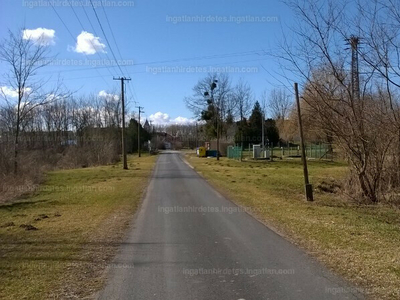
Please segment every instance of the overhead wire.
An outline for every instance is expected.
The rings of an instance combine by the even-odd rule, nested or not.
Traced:
[[[120,58],[123,62],[123,58],[117,42],[110,22],[105,9],[102,3],[100,1],[100,5],[102,9],[104,15],[110,32],[114,43]],[[125,65],[125,70],[126,74],[123,72],[121,66],[119,65],[115,55],[107,38],[100,21],[98,20],[100,19],[98,15],[97,14],[97,19],[108,44],[109,44],[110,50],[112,53],[114,57],[115,61],[119,68],[121,72],[123,77],[128,77],[125,75],[129,75],[129,72]],[[134,87],[130,85],[128,80],[127,84],[129,92],[129,93],[133,99],[137,99],[137,96]]]
[[[84,31],[86,31],[85,28],[76,12],[72,4],[71,0],[68,0],[71,8],[76,18]],[[89,40],[93,48],[94,50],[95,48],[95,47],[92,40],[91,39]],[[108,67],[106,67],[111,76],[114,76]],[[96,51],[96,53],[99,57],[101,60],[101,58],[100,54]]]
[[[123,72],[119,64],[118,65],[118,60],[116,58],[114,51],[113,51],[110,43],[104,30],[97,13],[92,0],[89,0],[91,4],[92,8],[97,20],[101,30],[107,43],[109,47],[113,57],[118,67],[121,72],[122,75],[123,73]]]
[[[249,62],[258,62],[266,60],[264,59],[253,59],[255,60],[250,60],[238,61],[228,62],[216,64],[213,64],[213,66],[222,66],[228,64],[235,64]],[[90,78],[95,78],[99,76],[90,76],[88,77],[84,77],[68,78],[67,80],[83,79]],[[137,72],[131,72],[131,74],[139,74],[150,73],[152,72],[144,71],[139,71]],[[199,68],[207,67],[209,65],[199,65],[201,66],[196,66]],[[171,67],[173,68],[175,66],[164,66],[167,67]],[[162,73],[161,71],[160,73]]]
[[[259,50],[253,50],[255,51],[242,52],[230,54],[222,54],[207,56],[203,56],[188,58],[159,61],[147,62],[139,63],[129,66],[125,66],[128,67],[134,67],[142,65],[164,64],[173,62],[190,61],[203,60],[221,58],[226,58],[239,56],[260,55],[260,54],[256,52]],[[62,72],[74,72],[87,70],[92,68],[82,68],[78,69],[65,71]],[[97,69],[104,68],[106,67],[97,67]]]
[[[75,38],[73,34],[72,33],[69,28],[61,17],[56,10],[53,4],[53,3],[50,2],[52,8],[55,13],[60,20],[75,43]],[[105,75],[102,76],[97,69],[98,68],[95,68],[96,72],[100,75],[104,82],[109,86],[111,85],[104,79]],[[89,57],[85,54],[85,55],[87,58]]]
[[[100,1],[100,5],[102,9],[104,15],[109,29],[111,33],[112,38],[116,48],[119,55],[119,57],[123,62],[123,57],[117,43],[115,36],[105,9],[101,2]],[[137,99],[137,96],[134,88],[132,84],[132,89],[131,87],[130,80],[128,83],[128,89],[133,99]],[[129,75],[129,71],[127,69],[125,65],[124,68],[126,72],[126,74],[122,74],[125,78],[127,73],[127,75]],[[133,92],[132,90],[133,88]]]

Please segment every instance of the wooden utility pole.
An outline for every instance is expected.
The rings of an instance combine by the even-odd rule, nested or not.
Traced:
[[[216,156],[217,160],[220,160],[219,152],[220,140],[220,122],[219,115],[218,113],[217,120],[217,152]]]
[[[301,155],[303,166],[305,185],[305,189],[306,197],[307,201],[313,201],[313,193],[312,186],[309,182],[308,173],[307,163],[305,149],[304,144],[304,140],[302,123],[301,112],[299,94],[298,87],[298,83],[294,83],[295,94],[296,98],[297,107],[298,115],[298,119],[300,135],[301,149]]]
[[[137,106],[139,112],[138,119],[138,157],[141,157],[140,140],[140,117],[141,113],[145,112],[141,110],[145,107]]]
[[[262,144],[263,158],[265,158],[264,153],[265,155],[265,105],[263,105],[262,118]]]
[[[118,78],[113,78],[113,80],[120,80],[121,82],[121,91],[122,119],[122,145],[123,165],[123,169],[128,169],[127,162],[126,144],[125,137],[125,110],[124,91],[124,81],[127,80],[131,80],[130,78],[120,77]]]
[[[199,145],[198,132],[198,124],[196,121],[196,151],[199,146],[198,143]]]

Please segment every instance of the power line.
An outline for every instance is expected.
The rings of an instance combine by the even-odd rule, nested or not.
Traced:
[[[158,64],[174,62],[188,61],[197,60],[216,59],[217,58],[225,58],[239,56],[256,55],[260,55],[257,51],[257,50],[253,51],[247,52],[242,52],[230,54],[226,54],[214,55],[197,57],[178,59],[168,60],[162,61],[146,62],[135,64],[135,66],[140,65],[145,65],[154,64],[158,63]]]
[[[97,37],[100,36],[97,33],[95,28],[85,8],[85,4],[86,5],[83,1],[84,0],[81,0],[82,5],[81,6],[90,25],[92,29],[92,30]],[[106,56],[109,61],[111,61],[111,60],[108,55],[109,54],[105,53]],[[112,66],[112,68],[115,68],[115,66]]]
[[[67,30],[72,39],[73,39],[73,40],[75,44],[75,38],[66,24],[58,13],[53,5],[54,4],[50,2],[51,6],[53,10],[64,26]],[[101,76],[104,82],[110,87],[109,83],[103,78],[106,76]],[[95,69],[98,74],[101,75],[98,71],[99,70]],[[84,55],[88,58],[86,54]]]
[[[114,33],[111,26],[107,15],[103,5],[102,5],[100,1],[100,4],[102,8],[104,14],[109,28],[115,45],[120,58],[122,59],[122,56],[117,43],[115,37]]]
[[[121,60],[123,60],[123,58],[119,48],[113,31],[108,17],[105,9],[101,2],[100,3],[102,9],[108,25],[110,32],[118,53]],[[137,99],[136,93],[134,87],[129,84],[127,85],[130,93],[133,99]],[[129,72],[125,65],[124,69],[129,76]],[[132,91],[133,89],[133,93]]]
[[[228,64],[234,64],[248,62],[252,62],[265,61],[262,59],[263,60],[256,59],[258,60],[250,60],[242,61],[228,62],[216,64],[213,64],[213,66],[222,66]],[[67,78],[66,80],[84,79],[89,78],[95,78],[100,76],[89,76],[87,77],[81,77]],[[129,74],[140,74],[149,73],[151,72],[145,71],[139,71],[137,72],[132,72]],[[201,66],[196,66],[199,68],[207,67],[207,65],[199,65]],[[83,70],[85,69],[81,69],[79,70],[75,70],[73,71],[78,71]],[[130,90],[130,91],[133,95],[135,93]],[[165,66],[168,67],[175,67],[173,66]],[[129,86],[128,84],[128,89],[130,89]],[[137,98],[136,94],[135,97]],[[92,68],[87,68],[90,69]],[[51,73],[53,73],[52,71]],[[361,72],[360,74],[362,74]]]
[[[117,65],[123,76],[124,73],[119,65],[114,52],[112,49],[111,45],[108,40],[107,35],[106,35],[102,25],[96,11],[94,6],[92,0],[90,0],[91,5],[94,12],[97,20],[100,26],[102,32],[105,38],[107,43],[109,46],[110,50]]]
[[[132,90],[131,88],[129,84],[128,83],[128,88],[133,99],[135,102],[135,99],[139,99],[138,98],[136,94],[135,90],[132,85]]]
[[[221,58],[225,58],[237,56],[241,56],[256,55],[254,54],[260,55],[258,52],[257,54],[255,49],[254,53],[249,52],[245,52],[232,54],[222,54],[210,56],[197,57],[189,58],[177,59],[160,61],[146,62],[134,64],[135,65],[125,66],[126,67],[134,67],[142,65],[162,64],[166,63],[177,62],[185,61],[202,60]],[[250,60],[233,62],[229,62],[217,64],[218,65],[226,64],[231,63],[238,63],[247,62],[258,61],[262,61],[265,59],[258,59],[256,60]],[[73,70],[63,71],[64,72],[74,72],[88,70],[93,69],[93,67],[91,68],[85,68]],[[107,67],[96,67],[98,69],[105,68]],[[140,73],[144,73],[146,72],[142,72]]]
[[[84,31],[85,31],[85,29],[83,25],[74,8],[71,2],[71,0],[69,0],[69,3],[72,10],[79,23]],[[93,48],[94,50],[95,48],[95,47],[92,40],[90,38],[89,40]],[[107,69],[111,76],[113,76],[113,75],[108,67],[107,68]],[[100,54],[96,51],[96,53],[100,58],[101,60],[101,58]]]

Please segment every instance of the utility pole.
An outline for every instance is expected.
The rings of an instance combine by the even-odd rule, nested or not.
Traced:
[[[218,112],[217,118],[217,155],[216,153],[217,157],[216,156],[217,160],[220,160],[219,154],[219,150],[220,146],[219,148],[220,136],[220,121],[219,114]],[[218,111],[218,109],[216,110]]]
[[[265,106],[263,107],[262,116],[262,146],[263,156],[265,153]]]
[[[128,169],[127,162],[126,143],[125,138],[125,111],[124,92],[124,81],[127,80],[131,80],[130,78],[120,77],[118,78],[113,78],[113,80],[120,80],[121,82],[121,88],[122,116],[122,145],[123,165],[123,169],[127,170]]]
[[[297,106],[298,117],[299,129],[300,133],[301,151],[301,155],[302,159],[304,176],[305,184],[305,189],[306,197],[307,201],[313,201],[313,193],[312,186],[309,182],[308,173],[307,163],[305,150],[304,143],[303,129],[302,124],[301,111],[300,104],[298,87],[298,83],[294,83],[295,94]]]
[[[196,121],[196,150],[199,146],[198,145],[198,124]]]
[[[145,107],[137,106],[135,107],[137,107],[139,112],[138,119],[138,157],[141,157],[140,142],[140,117],[141,113],[145,112],[141,110]]]

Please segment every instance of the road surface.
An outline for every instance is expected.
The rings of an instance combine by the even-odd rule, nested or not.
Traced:
[[[268,299],[285,300],[362,299],[356,290],[334,275],[294,245],[272,231],[216,192],[212,187],[183,161],[179,153],[171,151],[162,153],[159,157],[142,206],[127,237],[114,261],[110,265],[106,287],[99,294],[99,299],[136,299],[141,300],[154,299],[181,300],[220,299],[239,300]]]

